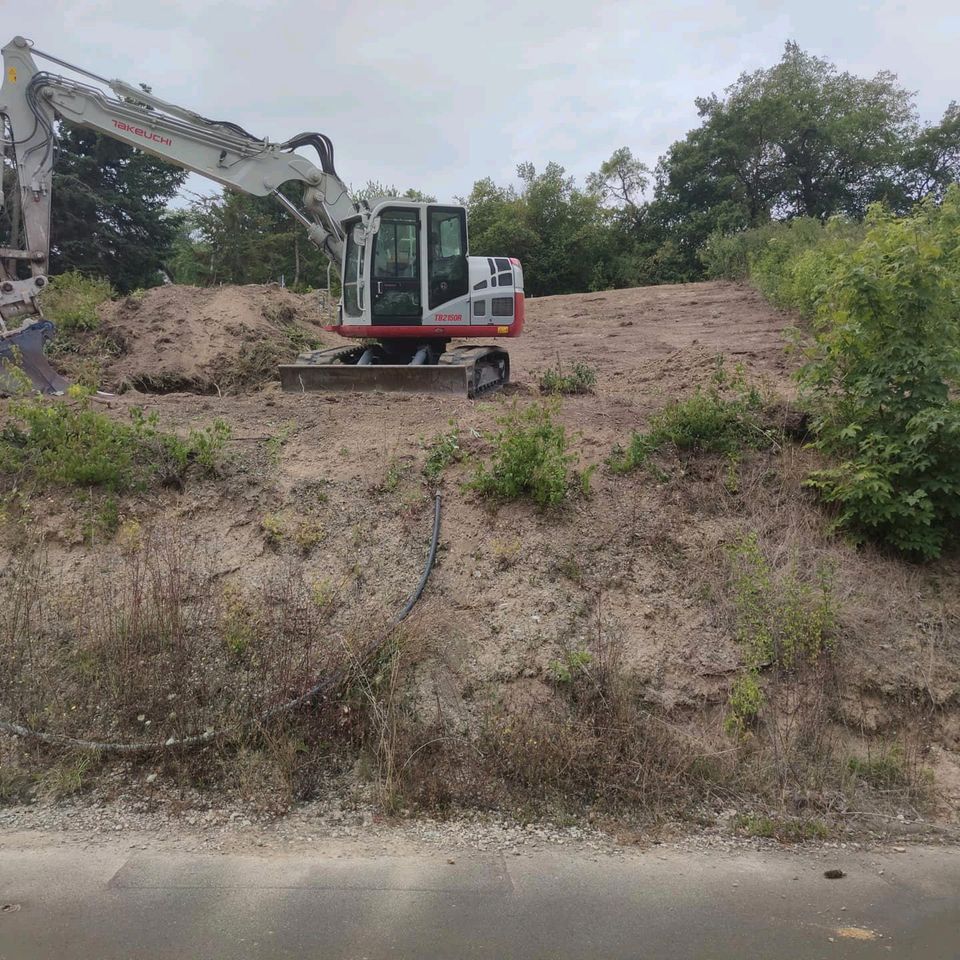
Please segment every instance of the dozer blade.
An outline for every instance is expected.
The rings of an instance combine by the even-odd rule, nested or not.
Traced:
[[[292,392],[332,391],[351,392],[394,392],[467,397],[473,398],[509,383],[510,367],[508,354],[502,348],[485,345],[459,345],[442,354],[436,364],[361,364],[356,361],[365,348],[336,348],[301,354],[297,363],[279,366],[282,390]]]
[[[376,365],[295,363],[279,367],[282,390],[293,392],[333,391],[346,392],[370,392],[374,391],[469,396],[473,393],[473,372],[469,367],[448,365]]]
[[[39,320],[7,333],[0,333],[0,395],[16,395],[37,391],[47,394],[60,394],[65,392],[70,384],[51,367],[43,352],[44,343],[53,336],[54,326],[49,320]]]

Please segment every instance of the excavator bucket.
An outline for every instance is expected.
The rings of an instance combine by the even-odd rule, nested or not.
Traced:
[[[0,395],[16,395],[36,391],[46,394],[61,394],[67,390],[70,383],[51,367],[43,352],[45,342],[53,337],[54,325],[48,320],[38,320],[9,332],[0,332]]]
[[[288,392],[394,392],[474,398],[509,382],[509,358],[505,350],[490,346],[459,346],[442,355],[437,363],[407,364],[373,363],[367,364],[355,362],[362,350],[354,348],[337,348],[301,355],[296,363],[279,366],[281,388]]]

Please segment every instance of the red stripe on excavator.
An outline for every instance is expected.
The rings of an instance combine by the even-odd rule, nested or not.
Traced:
[[[511,337],[519,337],[524,321],[523,293],[515,294],[516,315],[509,324],[493,325],[457,325],[453,326],[437,325],[397,326],[371,325],[333,325],[323,326],[326,331],[347,337],[385,339],[412,338],[428,339],[432,337],[440,338]]]
[[[519,291],[515,293],[514,330],[510,336],[518,336],[521,332],[523,328],[525,320],[525,304],[524,293]]]

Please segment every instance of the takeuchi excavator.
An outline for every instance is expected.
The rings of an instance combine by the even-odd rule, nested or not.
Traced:
[[[30,41],[18,36],[3,48],[3,82],[0,91],[0,150],[11,154],[16,167],[17,192],[10,204],[14,228],[10,247],[0,247],[0,392],[15,392],[26,378],[35,390],[60,393],[69,385],[47,362],[43,346],[54,334],[54,324],[42,314],[42,293],[48,284],[52,190],[58,121],[89,128],[233,189],[259,196],[273,195],[340,272],[341,292],[335,323],[325,328],[353,341],[340,347],[306,353],[279,369],[284,390],[380,390],[477,395],[509,382],[509,354],[499,346],[473,343],[478,339],[518,337],[524,325],[523,271],[517,258],[469,256],[466,210],[460,206],[382,197],[370,202],[354,199],[335,168],[332,140],[320,133],[302,133],[278,143],[254,136],[233,122],[211,120],[153,95],[150,90],[100,76],[36,49]],[[292,203],[279,189],[291,180],[303,185],[301,204]],[[83,81],[38,68],[37,58],[66,69]],[[319,166],[302,154],[299,149],[314,150]]]

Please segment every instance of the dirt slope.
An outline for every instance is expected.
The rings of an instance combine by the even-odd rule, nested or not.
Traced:
[[[256,392],[216,395],[126,393],[106,405],[120,417],[134,404],[159,413],[161,424],[184,431],[222,417],[232,426],[232,463],[225,478],[127,501],[120,518],[179,532],[202,545],[218,575],[243,587],[262,582],[278,565],[336,585],[339,601],[331,628],[346,632],[364,618],[385,618],[398,607],[418,577],[430,521],[432,495],[421,474],[428,441],[457,425],[467,455],[481,458],[491,449],[485,435],[512,403],[538,398],[538,374],[551,365],[585,360],[598,369],[596,394],[565,398],[559,416],[575,436],[581,465],[597,464],[592,496],[553,516],[522,503],[490,508],[462,486],[474,470],[469,460],[449,467],[444,479],[443,546],[419,625],[436,653],[421,673],[419,696],[468,726],[480,700],[529,703],[544,695],[552,662],[566,649],[590,646],[598,637],[615,645],[626,666],[641,682],[648,701],[687,717],[722,708],[743,656],[716,593],[726,570],[726,545],[751,530],[784,562],[830,565],[842,613],[845,720],[868,731],[894,729],[908,708],[928,704],[932,734],[944,747],[945,780],[960,784],[960,770],[949,751],[960,748],[960,575],[956,559],[917,569],[829,537],[826,518],[800,487],[812,455],[796,447],[761,455],[738,467],[731,482],[725,463],[683,463],[663,482],[642,471],[622,478],[601,467],[612,450],[667,402],[710,380],[719,353],[783,398],[793,393],[783,331],[791,323],[749,289],[726,283],[700,283],[530,300],[525,335],[510,344],[514,385],[484,402],[418,396],[283,394],[274,383]],[[109,369],[113,382],[153,378],[209,393],[224,370],[236,369],[262,337],[294,354],[288,330],[317,335],[309,303],[277,288],[198,290],[171,287],[149,292],[139,306],[127,300],[104,310],[104,324],[124,337],[125,351]],[[76,504],[50,501],[35,521],[49,533],[48,558],[61,577],[77,576],[118,546],[84,546]],[[0,568],[10,565],[22,543],[9,536],[0,546]],[[293,533],[305,517],[317,532],[305,547]],[[264,522],[286,532],[271,538]]]

